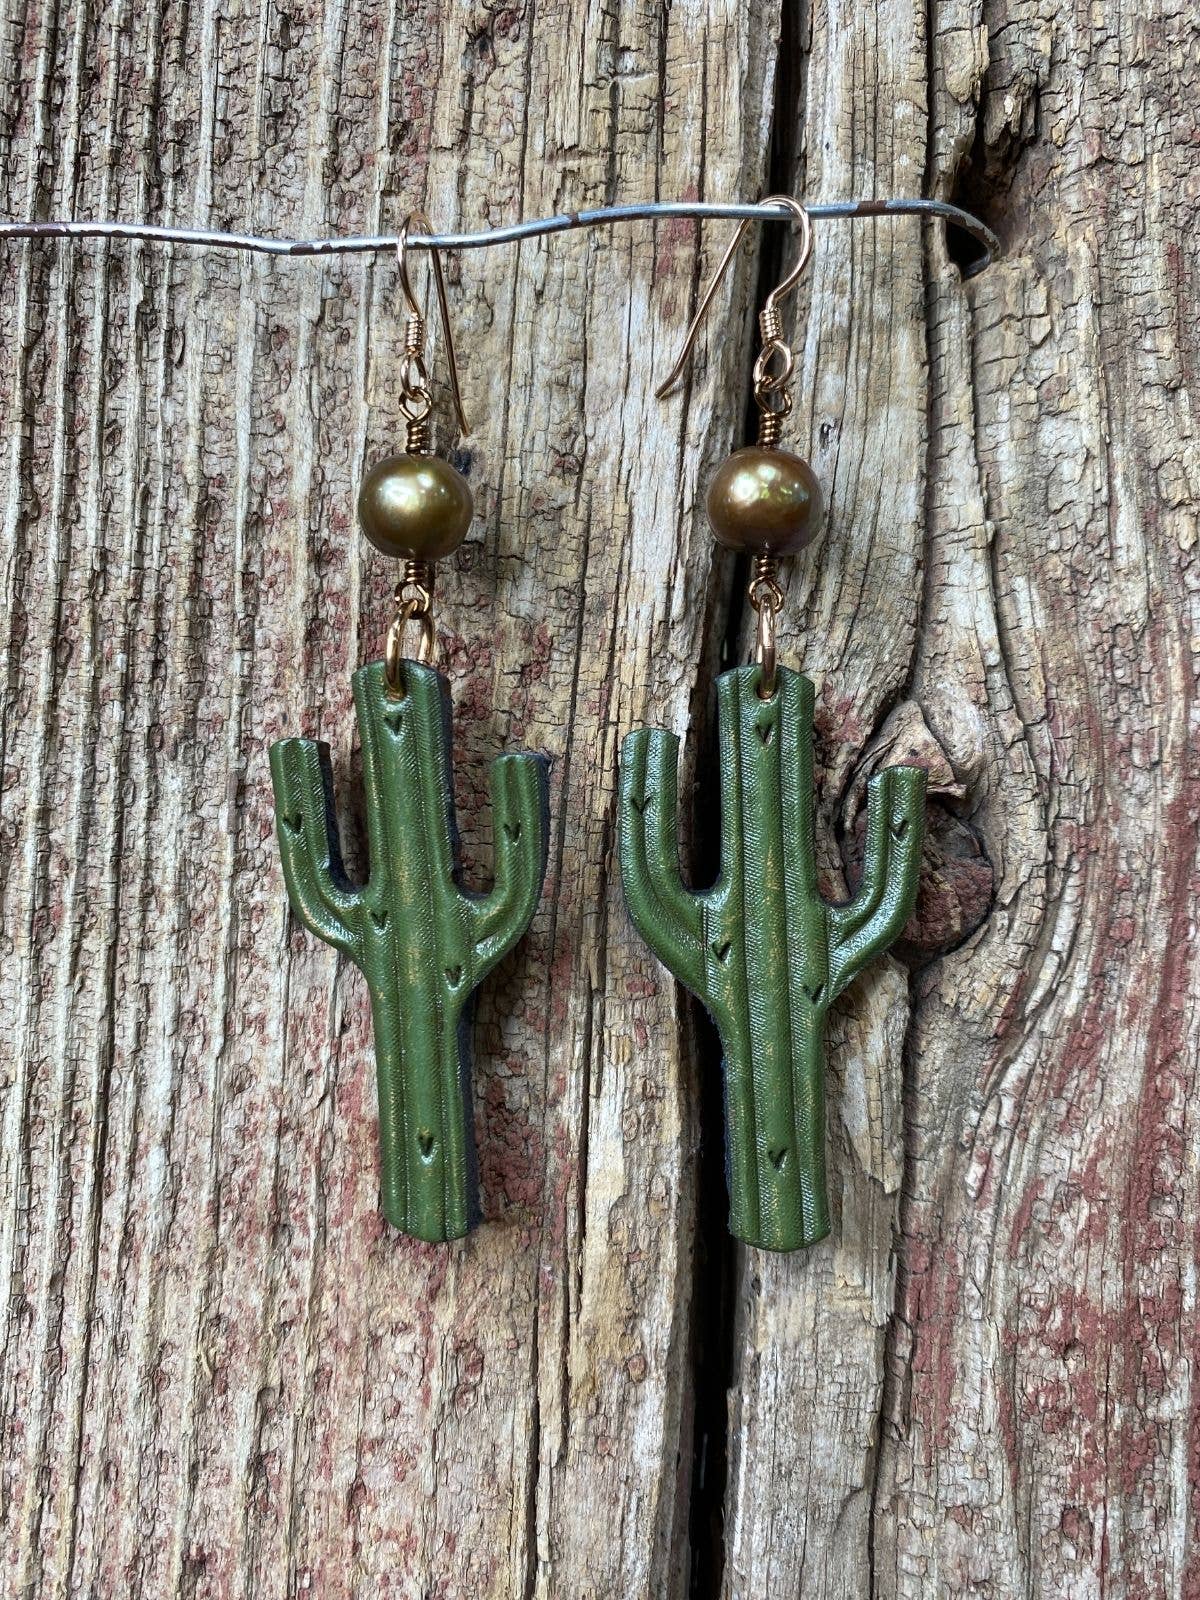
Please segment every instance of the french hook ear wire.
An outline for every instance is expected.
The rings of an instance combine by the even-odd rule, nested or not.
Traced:
[[[470,431],[463,407],[455,348],[450,320],[445,284],[438,247],[430,246],[429,251],[441,327],[447,355],[450,385],[455,415],[461,435],[465,437]],[[428,235],[434,233],[427,216],[419,211],[406,215],[396,241],[396,247],[400,284],[409,316],[424,326],[424,312],[414,293],[408,269],[408,235],[414,224],[421,233]]]
[[[699,305],[686,333],[679,355],[671,371],[655,391],[656,399],[665,399],[676,386],[694,347],[699,331],[713,299],[753,219],[748,218],[741,221],[700,301]],[[813,231],[810,217],[805,207],[791,196],[773,194],[761,203],[786,207],[796,219],[801,232],[800,247],[796,263],[787,275],[768,295],[763,308],[763,314],[773,313],[782,299],[796,286],[808,263],[813,249]]]

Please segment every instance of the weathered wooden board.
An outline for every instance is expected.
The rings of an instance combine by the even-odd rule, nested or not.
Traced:
[[[1194,1366],[1200,1008],[1197,999],[1197,506],[1200,463],[1192,411],[1196,342],[1196,18],[1155,5],[1126,15],[1073,4],[917,8],[833,6],[814,23],[808,81],[824,88],[799,107],[801,181],[806,193],[905,189],[924,160],[928,187],[984,211],[1003,234],[1007,259],[967,289],[933,237],[921,266],[904,246],[886,257],[858,238],[829,301],[814,303],[812,439],[832,454],[835,519],[795,635],[824,671],[832,734],[825,809],[833,821],[872,720],[891,710],[881,743],[924,726],[940,750],[941,790],[980,833],[996,879],[991,917],[963,947],[915,972],[911,1025],[901,1053],[894,978],[855,998],[841,1055],[843,1230],[824,1257],[743,1265],[730,1439],[729,1595],[1191,1596],[1200,1594]],[[885,566],[908,556],[923,572],[911,611],[873,580],[882,542]],[[865,403],[847,417],[838,396],[843,376]],[[900,1230],[892,1282],[887,1234]],[[880,647],[901,631],[902,660]]]
[[[698,505],[708,472],[741,431],[750,358],[752,251],[718,305],[681,398],[652,397],[724,231],[681,224],[561,237],[448,262],[471,434],[460,448],[480,515],[438,599],[456,705],[457,797],[472,874],[488,873],[487,760],[519,744],[553,757],[551,874],[532,934],[488,983],[475,1019],[477,1122],[487,1226],[450,1251],[400,1241],[378,1219],[367,999],[358,975],[288,923],[275,853],[265,748],[283,731],[331,741],[350,855],[363,860],[348,674],[381,648],[392,575],[354,536],[353,498],[364,464],[396,443],[400,312],[392,262],[258,262],[129,246],[13,246],[0,253],[4,493],[0,833],[0,1592],[6,1596],[395,1597],[1200,1596],[1194,1538],[1197,966],[1196,541],[1196,22],[1157,3],[1130,15],[1041,3],[637,8],[358,4],[7,5],[0,124],[5,213],[108,215],[297,233],[386,232],[415,204],[444,224],[487,224],[610,199],[942,192],[987,209],[1009,252],[986,277],[965,285],[939,234],[907,221],[822,229],[812,275],[791,316],[804,357],[794,434],[831,490],[829,536],[791,575],[785,649],[819,684],[824,855],[837,887],[871,763],[913,753],[929,765],[940,868],[911,948],[860,981],[834,1021],[830,1129],[836,1234],[807,1258],[732,1257],[724,1243],[713,1041],[627,926],[612,853],[618,741],[643,719],[688,733],[704,859],[710,679],[739,610],[729,561],[714,558]]]
[[[266,747],[282,731],[321,734],[335,747],[344,827],[359,841],[348,673],[381,647],[391,581],[355,538],[351,506],[364,463],[399,439],[395,264],[252,263],[127,248],[14,248],[3,259],[6,544],[4,994],[2,1509],[5,1586],[14,1594],[602,1595],[681,1591],[685,1580],[695,1094],[675,1036],[676,996],[619,915],[610,854],[615,749],[635,716],[685,725],[711,599],[709,540],[690,512],[701,466],[730,439],[743,403],[737,338],[694,389],[687,428],[651,398],[654,359],[676,335],[698,272],[691,227],[533,245],[456,263],[453,295],[473,432],[464,449],[481,514],[463,559],[441,589],[441,618],[458,707],[459,795],[468,858],[487,871],[486,760],[505,744],[543,748],[554,760],[552,871],[534,933],[490,986],[477,1018],[479,1142],[488,1225],[462,1249],[427,1250],[393,1237],[377,1219],[374,1105],[366,998],[359,978],[287,923],[273,841]],[[148,217],[310,233],[384,231],[420,203],[443,223],[498,221],[623,194],[741,193],[757,185],[769,134],[775,22],[767,9],[713,20],[701,6],[634,21],[578,6],[545,13],[331,4],[256,7],[9,8],[3,111],[7,210]]]
[[[747,1252],[739,1265],[733,1380],[729,1399],[726,1593],[747,1597],[771,1594],[861,1596],[871,1591],[872,1481],[888,1328],[895,1300],[894,1237],[903,1170],[900,1064],[909,988],[901,968],[885,960],[854,985],[831,1019],[829,1129],[834,1238],[807,1254],[775,1257]],[[888,711],[903,722],[923,600],[928,388],[921,232],[909,221],[821,231],[813,266],[804,347],[804,403],[797,412],[795,437],[827,487],[830,505],[826,538],[795,565],[783,643],[817,684],[824,823],[832,892],[839,890],[834,839],[841,797],[853,791],[861,763]],[[804,82],[788,112],[796,124],[793,188],[814,199],[921,192],[926,134],[924,16],[920,5],[865,6],[846,0],[812,18]],[[936,768],[937,747],[925,731],[916,747],[896,753]],[[942,787],[936,770],[929,789],[935,803]]]

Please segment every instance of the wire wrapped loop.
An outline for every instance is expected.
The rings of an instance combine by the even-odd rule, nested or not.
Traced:
[[[430,378],[424,355],[425,323],[422,315],[410,311],[407,316],[404,349],[400,371],[401,393],[399,405],[407,425],[407,450],[413,454],[427,454],[430,446],[430,418],[433,404]]]
[[[406,453],[410,455],[429,455],[432,449],[432,438],[429,414],[417,418],[411,417],[406,418]]]
[[[783,335],[783,319],[775,298],[771,297],[760,314],[759,323],[762,345],[753,369],[753,395],[759,414],[758,445],[763,448],[776,448],[783,433],[783,425],[793,409],[791,385],[795,370],[795,354]]]
[[[428,219],[421,213],[412,213],[406,217],[396,241],[400,285],[406,308],[404,352],[401,367],[401,409],[408,426],[408,453],[427,454],[430,450],[429,421],[433,406],[430,376],[425,354],[426,322],[421,306],[414,293],[408,269],[409,230],[414,221],[429,231]],[[439,256],[435,248],[431,255],[432,274],[449,368],[450,387],[460,431],[465,434],[469,431],[463,408],[444,280]]]
[[[759,420],[757,442],[760,448],[769,449],[776,448],[782,436],[784,422],[790,413],[792,404],[790,393],[785,391],[776,397],[774,403],[768,403],[765,396],[759,402]]]

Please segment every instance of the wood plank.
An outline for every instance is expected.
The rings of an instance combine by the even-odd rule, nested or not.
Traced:
[[[726,444],[744,401],[729,340],[693,381],[687,424],[652,400],[654,372],[679,332],[700,270],[687,226],[560,239],[454,263],[453,298],[473,433],[463,448],[480,515],[438,601],[456,704],[457,796],[472,875],[487,872],[486,761],[505,746],[540,747],[553,758],[552,871],[533,933],[490,983],[476,1017],[476,1086],[486,1226],[464,1247],[434,1250],[398,1239],[377,1218],[375,1116],[366,996],[357,975],[288,924],[273,835],[266,746],[287,731],[331,741],[350,855],[363,859],[348,673],[381,648],[392,575],[354,536],[353,497],[366,461],[396,444],[399,311],[390,263],[262,263],[116,247],[9,249],[0,265],[5,465],[3,1015],[12,1020],[3,1073],[0,1249],[3,1586],[15,1594],[422,1596],[680,1594],[686,1588],[695,1101],[671,984],[635,940],[619,908],[612,854],[613,767],[621,733],[643,716],[686,728],[714,586],[707,533],[692,510],[703,464]],[[488,223],[604,199],[755,189],[767,146],[776,25],[769,6],[718,17],[693,4],[635,20],[592,6],[540,10],[302,0],[285,11],[227,0],[183,10],[115,2],[105,9],[8,6],[3,94],[6,211],[111,215],[317,233],[385,230],[420,202],[443,224]]]
[[[825,1262],[744,1264],[729,1484],[729,1594],[1170,1596],[1200,1593],[1195,1550],[1194,1333],[1197,1009],[1194,900],[1197,881],[1196,657],[1193,222],[1188,97],[1196,79],[1195,22],[1156,5],[1126,16],[1037,4],[938,7],[930,41],[929,185],[989,214],[1009,253],[987,276],[966,287],[934,235],[927,242],[927,389],[901,330],[887,329],[884,364],[927,409],[925,566],[919,625],[896,690],[917,703],[954,809],[979,832],[996,877],[989,920],[963,947],[917,971],[905,1044],[901,996],[892,1049],[861,1049],[874,1105],[904,1092],[901,1204],[887,1166],[858,1151],[848,1163],[850,1193],[874,1178],[876,1234],[849,1208]],[[839,39],[857,70],[830,74],[825,33],[815,26],[805,74],[842,106],[848,149],[890,157],[893,137],[926,94],[922,72],[885,7],[874,50]],[[913,480],[912,463],[898,460],[881,487],[858,483],[837,515],[854,547],[867,549],[881,496]],[[852,296],[851,323],[871,325],[902,250]],[[886,1227],[897,1224],[896,1286],[865,1300],[863,1264],[886,1262]],[[876,652],[891,631],[857,600],[853,635]],[[884,973],[854,1013],[869,1016],[896,981]],[[842,795],[837,762],[825,777],[829,810]],[[835,548],[831,582],[856,596]],[[807,128],[835,114],[804,107]]]
[[[740,1252],[727,1446],[725,1595],[748,1599],[766,1594],[855,1597],[870,1594],[873,1481],[887,1333],[895,1296],[893,1244],[903,1171],[901,1061],[908,1009],[905,975],[890,956],[866,971],[834,1010],[828,1036],[828,1134],[833,1237],[812,1251],[785,1256]],[[940,752],[906,696],[922,608],[927,387],[922,241],[920,225],[900,219],[867,226],[818,225],[808,287],[788,316],[802,374],[789,440],[813,463],[830,502],[825,536],[792,565],[780,634],[783,658],[803,668],[817,683],[819,834],[827,894],[836,899],[845,889],[836,839],[861,806],[863,766],[906,720],[921,733],[888,759],[917,759],[932,768],[931,796],[939,794]],[[792,187],[812,200],[919,192],[926,139],[924,9],[901,3],[871,9],[845,0],[807,18],[808,33],[786,41],[793,52],[789,143],[794,149]]]
[[[377,1218],[375,1112],[366,999],[359,977],[286,919],[265,754],[282,732],[330,739],[352,864],[365,855],[348,674],[381,646],[392,575],[355,537],[352,499],[365,465],[398,441],[398,296],[391,262],[266,263],[122,246],[8,248],[0,254],[0,413],[4,414],[0,732],[0,1590],[17,1595],[460,1597],[1060,1595],[1198,1597],[1195,1399],[1198,713],[1194,20],[1157,3],[1119,14],[1043,0],[662,10],[300,0],[286,10],[219,0],[188,8],[5,3],[0,176],[5,214],[112,215],[311,233],[385,230],[417,203],[445,224],[496,222],[608,199],[744,195],[782,183],[811,198],[938,191],[988,213],[1009,253],[986,277],[966,285],[937,231],[903,221],[820,228],[812,275],[790,311],[803,373],[791,435],[832,493],[828,535],[792,572],[782,654],[817,680],[822,855],[831,892],[853,871],[864,776],[880,761],[916,757],[930,768],[936,869],[910,943],[859,981],[834,1015],[829,1051],[833,1240],[805,1256],[727,1255],[712,1037],[636,939],[620,905],[612,825],[619,738],[645,720],[685,734],[684,853],[711,856],[710,685],[741,604],[697,509],[709,474],[743,429],[756,268],[750,249],[715,309],[680,397],[651,398],[725,232],[676,224],[553,239],[448,263],[472,435],[459,448],[479,517],[438,598],[456,705],[456,794],[471,877],[488,875],[487,761],[505,747],[543,748],[553,759],[551,875],[533,931],[490,981],[475,1017],[477,1119],[487,1225],[451,1251],[402,1242]]]
[[[930,533],[995,622],[974,632],[954,603],[922,669],[947,705],[956,675],[976,706],[986,686],[986,764],[975,781],[977,814],[1000,874],[996,911],[974,949],[956,955],[921,999],[911,1048],[918,1065],[897,1356],[911,1368],[888,1439],[879,1570],[882,1590],[908,1596],[961,1586],[1039,1594],[1179,1596],[1200,1593],[1195,1536],[1195,1308],[1198,1014],[1195,907],[1200,786],[1195,751],[1197,659],[1195,367],[1194,124],[1196,19],[1158,4],[1103,19],[1083,6],[984,6],[985,57],[969,47],[974,8],[947,8],[937,29],[946,69],[937,112],[945,140],[972,141],[965,185],[1003,221],[1008,258],[963,300],[939,272],[934,304],[946,437],[969,442]],[[965,709],[941,720],[969,760]]]

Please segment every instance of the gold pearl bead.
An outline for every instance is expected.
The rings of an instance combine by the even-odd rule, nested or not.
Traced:
[[[387,458],[376,465],[365,478],[358,499],[358,516],[364,536],[387,557],[433,562],[452,553],[464,540],[473,515],[473,497],[465,478],[448,462],[434,455],[402,455]]]
[[[823,512],[821,488],[809,464],[791,452],[752,446],[732,453],[718,470],[710,486],[705,506],[714,537],[724,547],[753,554],[787,555],[801,550],[817,536]]]

